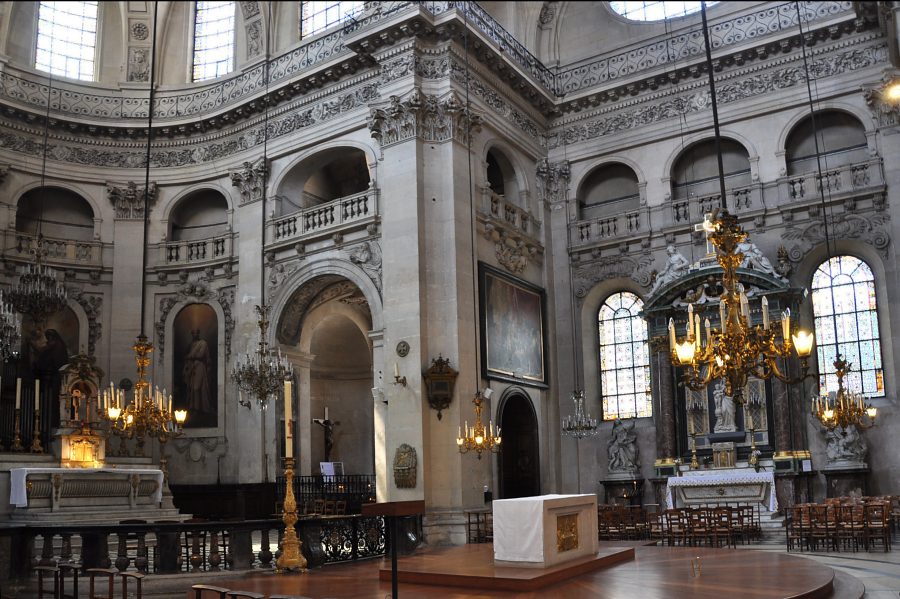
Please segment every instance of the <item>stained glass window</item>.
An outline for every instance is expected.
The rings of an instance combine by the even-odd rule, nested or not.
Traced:
[[[231,1],[196,1],[195,17],[193,61],[193,81],[202,81],[223,76],[234,70],[236,3]]]
[[[812,297],[821,392],[836,391],[838,387],[833,362],[838,351],[852,366],[852,370],[844,378],[845,387],[854,392],[860,392],[868,396],[883,396],[885,392],[874,279],[871,268],[864,262],[856,257],[844,255],[835,257],[821,264],[814,274],[812,282]]]
[[[363,12],[365,1],[302,1],[301,6],[301,20],[300,24],[301,38],[309,37],[354,17]]]
[[[652,415],[650,384],[648,336],[646,322],[640,315],[644,302],[631,292],[618,292],[607,298],[600,308],[598,316],[601,396],[604,421],[620,418],[648,417]]]
[[[630,20],[656,21],[684,16],[701,11],[701,2],[697,1],[613,1],[609,3],[612,10]],[[714,1],[705,2],[708,7],[718,3]]]
[[[98,2],[79,2],[62,1],[58,2],[40,2],[38,17],[38,29],[35,59],[35,69],[74,79],[90,81],[94,79],[95,52],[97,32]]]

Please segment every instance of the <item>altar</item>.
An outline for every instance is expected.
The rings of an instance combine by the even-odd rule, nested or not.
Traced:
[[[678,503],[685,506],[722,502],[733,502],[760,503],[766,506],[770,512],[776,511],[778,506],[775,490],[774,472],[766,471],[757,472],[750,468],[737,468],[735,469],[703,470],[686,472],[682,477],[668,477],[666,492],[667,507],[671,509]]]
[[[576,495],[547,495],[493,501],[494,551],[495,564],[523,567],[550,567],[582,557],[596,555],[599,547],[598,540],[597,499],[595,494]]]

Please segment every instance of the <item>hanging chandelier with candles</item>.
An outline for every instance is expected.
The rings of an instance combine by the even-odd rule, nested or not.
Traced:
[[[717,261],[723,270],[722,285],[724,290],[720,297],[719,310],[720,328],[712,328],[708,317],[704,322],[705,342],[701,333],[701,318],[694,313],[693,303],[689,305],[685,337],[680,342],[676,337],[674,320],[669,320],[669,340],[673,363],[685,368],[683,379],[685,385],[694,390],[704,389],[712,381],[721,378],[725,385],[724,393],[741,406],[744,402],[743,391],[750,376],[764,380],[774,377],[785,382],[796,382],[806,377],[809,369],[808,359],[811,354],[814,338],[811,333],[803,331],[792,332],[789,308],[782,312],[779,327],[770,321],[767,298],[762,298],[762,324],[752,325],[748,297],[738,279],[736,271],[745,256],[737,249],[748,237],[747,233],[740,227],[735,216],[724,210],[711,221],[705,221],[704,226],[717,253]],[[796,356],[800,359],[801,376],[797,378],[789,377],[778,364],[778,360]]]
[[[460,453],[477,452],[477,456],[480,461],[483,452],[487,451],[493,453],[499,452],[502,440],[501,431],[499,426],[495,428],[491,419],[486,428],[482,419],[483,405],[484,399],[489,399],[492,394],[492,389],[486,389],[483,394],[477,391],[473,400],[475,415],[475,422],[471,428],[466,420],[463,428],[458,429],[458,435],[456,441]]]
[[[0,361],[5,361],[18,353],[18,349],[21,338],[21,317],[12,307],[0,289]]]
[[[838,390],[821,396],[813,396],[811,408],[812,414],[827,430],[832,430],[838,427],[845,429],[850,426],[854,426],[860,429],[866,429],[874,426],[877,415],[877,408],[868,403],[864,395],[845,389],[843,382],[844,375],[851,370],[851,364],[838,355],[834,363],[838,384]]]
[[[575,410],[574,414],[566,416],[562,421],[562,432],[566,435],[574,438],[578,440],[596,435],[599,431],[599,425],[597,420],[591,417],[584,407],[584,391],[576,389],[572,393],[572,399],[575,405]]]
[[[270,349],[268,341],[269,311],[269,306],[256,304],[255,308],[258,315],[259,339],[258,346],[254,353],[248,353],[238,359],[231,373],[231,378],[239,387],[242,392],[256,398],[259,405],[264,409],[269,398],[277,394],[284,384],[292,375],[292,367],[289,361],[278,351],[277,355]],[[238,400],[241,405],[250,408],[251,402],[242,397]]]
[[[43,238],[39,233],[34,242],[34,246],[30,251],[34,260],[23,266],[20,271],[18,281],[10,290],[7,295],[9,301],[17,312],[30,316],[35,323],[44,323],[49,316],[58,312],[67,306],[68,300],[66,291],[59,279],[55,270],[42,262],[48,251],[43,246]]]

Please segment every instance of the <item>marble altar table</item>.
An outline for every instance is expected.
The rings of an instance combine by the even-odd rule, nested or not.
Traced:
[[[686,472],[682,477],[669,477],[667,482],[666,497],[667,508],[673,508],[677,500],[684,506],[720,502],[758,502],[766,506],[770,512],[776,511],[778,506],[775,490],[774,473],[769,471],[757,472],[750,468],[739,468],[735,469],[707,470]]]
[[[598,547],[597,499],[595,494],[577,495],[546,495],[493,501],[494,547],[494,558],[496,564],[532,567],[549,567],[582,557],[597,554]]]

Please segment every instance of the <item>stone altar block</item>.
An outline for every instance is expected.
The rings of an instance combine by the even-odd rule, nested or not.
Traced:
[[[596,555],[599,548],[598,540],[597,499],[595,494],[576,495],[547,495],[493,501],[494,543],[494,564],[523,567],[551,567],[577,558]]]

